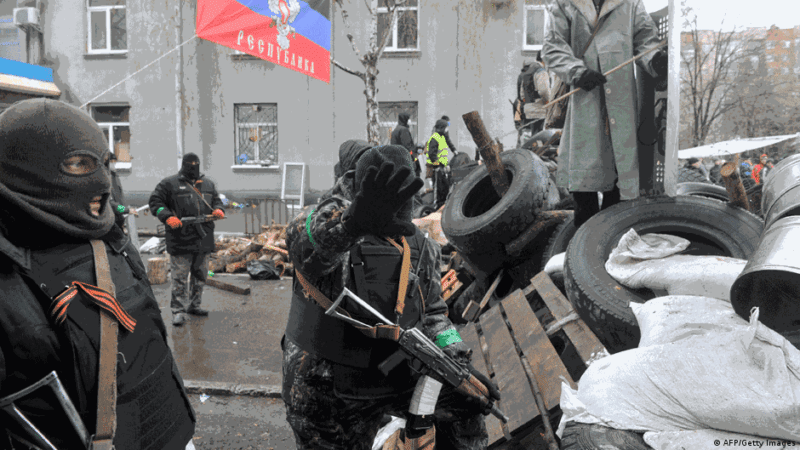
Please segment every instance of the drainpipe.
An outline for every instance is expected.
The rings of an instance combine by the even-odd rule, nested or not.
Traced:
[[[182,41],[182,0],[177,0],[176,5],[176,45],[178,45],[178,54],[176,59],[175,80],[175,85],[176,133],[177,166],[180,171],[183,154],[183,137],[184,133],[183,124],[183,48],[180,44]]]

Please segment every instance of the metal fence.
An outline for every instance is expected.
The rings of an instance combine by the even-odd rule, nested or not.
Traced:
[[[244,203],[250,206],[243,208],[244,218],[244,233],[247,235],[255,235],[262,232],[262,226],[268,226],[274,224],[286,225],[300,213],[301,209],[299,200],[284,200],[268,198],[247,198]]]

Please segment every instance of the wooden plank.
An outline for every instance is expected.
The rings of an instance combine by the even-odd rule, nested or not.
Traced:
[[[206,283],[207,285],[238,294],[243,295],[250,295],[251,291],[250,287],[244,288],[235,285],[211,278],[207,278]]]
[[[492,376],[486,365],[485,359],[478,336],[475,324],[469,323],[460,332],[463,342],[473,350],[472,364],[475,369],[489,377]],[[489,442],[495,442],[505,437],[504,436],[501,423],[497,418],[492,415],[487,415],[485,421],[489,436]]]
[[[456,293],[463,287],[463,283],[457,280],[443,293],[443,300],[447,303],[449,303],[451,299],[454,295]]]
[[[539,415],[538,410],[525,373],[505,322],[499,308],[492,308],[481,316],[479,320],[488,345],[492,364],[496,376],[494,380],[501,392],[501,409],[509,417],[508,429],[512,432],[524,426]]]
[[[579,355],[584,362],[587,362],[598,354],[607,353],[607,350],[585,323],[584,321],[579,319],[568,323],[563,327],[565,332],[574,345]],[[567,299],[562,295],[560,291],[545,272],[540,272],[531,280],[531,284],[539,294],[557,321],[563,319],[567,316],[575,311]]]
[[[492,140],[478,112],[474,111],[461,115],[475,143],[478,147],[488,171],[492,185],[500,198],[509,190],[510,182],[499,154],[502,151],[497,142]]]
[[[560,403],[562,376],[572,384],[573,381],[555,349],[551,343],[545,331],[528,304],[526,299],[521,290],[517,290],[505,300],[501,302],[514,335],[533,372],[547,409],[551,409]]]

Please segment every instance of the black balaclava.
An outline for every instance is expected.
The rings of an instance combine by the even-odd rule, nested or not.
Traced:
[[[373,146],[364,140],[352,139],[342,143],[339,150],[339,161],[334,168],[334,174],[337,179],[342,176],[347,172],[355,169],[356,163],[363,153]]]
[[[196,154],[192,153],[188,153],[183,156],[182,161],[182,165],[179,173],[190,180],[194,181],[200,178],[200,170],[199,165],[200,159]],[[190,163],[197,163],[193,164]]]
[[[404,147],[397,145],[389,145],[373,148],[366,152],[358,161],[356,165],[355,181],[356,193],[360,190],[362,181],[363,181],[369,168],[374,167],[380,169],[381,165],[386,161],[394,163],[395,167],[393,174],[397,172],[403,166],[411,168],[411,170],[407,178],[401,186],[404,187],[411,183],[416,177],[410,155]],[[410,222],[412,220],[413,198],[410,198],[406,203],[396,214],[396,217],[402,220]]]
[[[398,119],[398,123],[401,125],[408,127],[408,122],[411,116],[407,113],[403,112],[399,114]]]
[[[111,182],[108,166],[108,142],[102,131],[93,119],[81,110],[59,101],[48,99],[33,99],[16,103],[0,115],[0,209],[4,210],[0,220],[7,238],[15,242],[48,241],[64,240],[64,236],[81,239],[96,239],[108,233],[114,224],[114,213],[108,205]],[[95,197],[101,197],[99,215],[95,216],[90,213],[90,205]],[[61,164],[70,158],[71,165]]]

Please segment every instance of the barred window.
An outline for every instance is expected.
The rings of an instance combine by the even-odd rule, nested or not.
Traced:
[[[93,54],[101,53],[106,54],[127,53],[126,0],[87,0],[89,30],[88,31],[88,53]]]
[[[404,112],[408,113],[410,117],[408,122],[410,131],[415,144],[419,144],[418,129],[418,106],[417,102],[379,102],[379,113],[380,141],[381,145],[388,145],[391,141],[391,134],[398,123],[398,118],[400,113]]]
[[[388,32],[389,34],[385,51],[414,51],[419,50],[418,41],[418,29],[419,9],[418,0],[385,0],[380,0],[378,10],[378,37],[382,40]],[[390,30],[391,18],[387,4],[390,1],[396,2],[399,6],[396,7],[397,15],[394,25]]]
[[[277,103],[259,103],[257,104],[234,104],[235,136],[235,144],[234,165],[259,165],[263,166],[278,165],[278,138]]]

